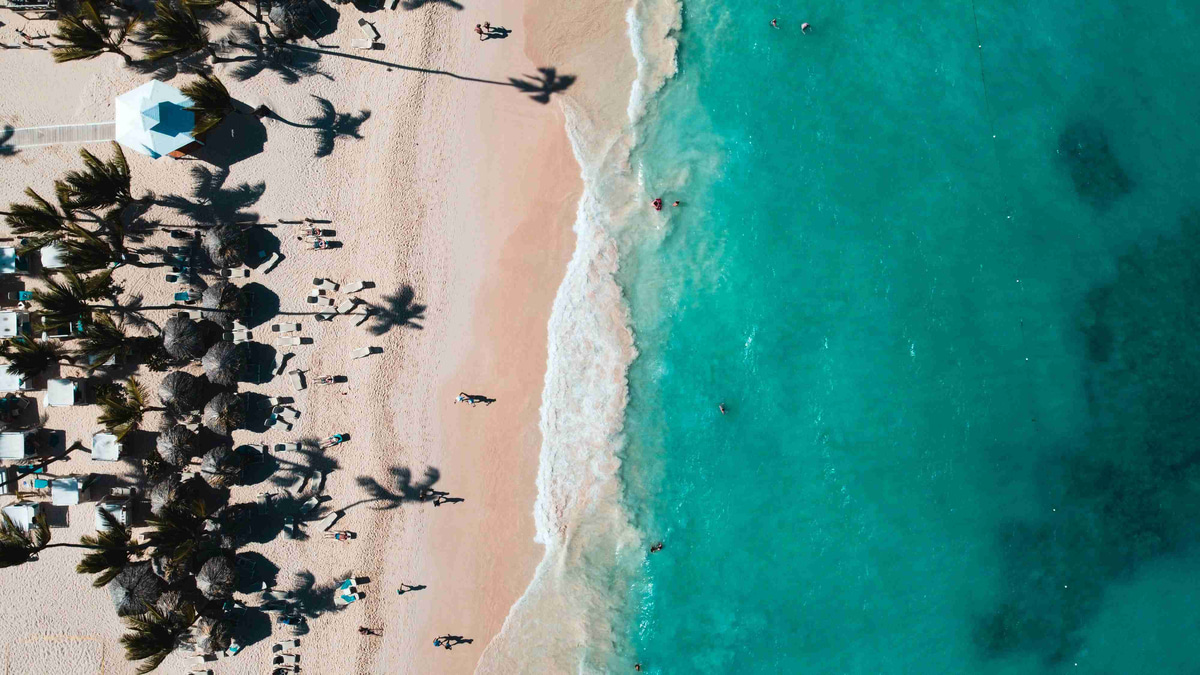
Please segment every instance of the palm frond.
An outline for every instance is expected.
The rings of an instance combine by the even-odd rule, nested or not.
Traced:
[[[226,87],[217,77],[205,73],[200,79],[183,86],[180,91],[194,103],[188,109],[195,114],[195,124],[192,136],[198,136],[212,129],[234,110],[231,97]]]
[[[145,39],[152,47],[146,54],[151,61],[173,56],[182,56],[210,48],[209,33],[187,6],[177,7],[166,0],[158,0],[155,4],[155,16],[145,24]]]

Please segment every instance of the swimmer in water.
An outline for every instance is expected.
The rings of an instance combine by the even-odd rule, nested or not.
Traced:
[[[656,211],[661,211],[662,207],[662,198],[656,198],[651,202]]]
[[[777,19],[773,19],[770,23],[771,26],[777,29],[779,28],[778,24],[777,23]]]
[[[810,29],[811,27],[809,23],[805,22],[801,24],[801,28],[802,34],[807,33]]]
[[[677,200],[672,203],[673,208],[674,207],[679,207],[681,202]]]
[[[720,403],[718,407],[721,414],[725,414],[726,412],[726,408],[724,404]]]
[[[651,553],[655,553],[661,551],[663,547],[662,542],[658,542],[651,546],[650,551]]]

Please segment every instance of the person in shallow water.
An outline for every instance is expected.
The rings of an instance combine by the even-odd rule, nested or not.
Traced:
[[[806,33],[811,29],[811,25],[809,23],[805,22],[801,24],[801,29],[802,33]]]
[[[773,28],[779,28],[777,21],[779,20],[773,18],[770,24]]]
[[[721,414],[726,414],[727,410],[725,405],[723,404],[725,403],[720,403],[718,407]]]
[[[662,207],[663,200],[660,198],[656,198],[651,202],[656,211],[661,211]]]
[[[650,551],[651,553],[655,553],[661,551],[663,547],[663,543],[660,541],[651,546]]]

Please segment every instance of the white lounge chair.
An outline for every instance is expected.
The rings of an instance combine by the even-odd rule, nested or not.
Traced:
[[[268,590],[263,590],[263,601],[281,601],[292,597],[292,591]],[[285,650],[290,647],[284,647]]]
[[[291,352],[286,352],[281,354],[279,364],[274,373],[275,375],[279,375],[283,374],[288,358],[289,357],[295,354]]]
[[[357,359],[366,357],[374,353],[374,347],[361,347],[363,348],[355,349],[352,353],[352,358]]]
[[[350,43],[352,47],[363,50],[373,50],[375,45],[375,41],[368,38],[364,38],[362,39],[351,39]]]
[[[297,346],[302,344],[302,341],[300,337],[282,337],[276,339],[275,344],[278,346]]]
[[[274,452],[287,452],[298,451],[300,447],[300,443],[292,442],[290,443],[278,443],[274,445]]]
[[[300,647],[300,639],[292,639],[286,641],[278,642],[272,645],[271,652],[276,653]]]
[[[176,316],[178,316],[195,320],[198,320],[202,318],[202,312],[198,310],[181,310],[176,313]]]
[[[319,506],[320,502],[319,497],[312,497],[302,504],[300,508],[300,513],[305,514]]]
[[[313,278],[313,286],[318,289],[331,291],[332,292],[336,292],[340,285],[328,279],[322,278]]]
[[[368,320],[371,316],[375,314],[376,310],[371,307],[367,307],[356,322],[355,325],[358,326],[362,324]]]
[[[313,317],[319,321],[328,321],[332,319],[337,314],[331,313],[318,313]]]
[[[318,523],[322,531],[328,531],[343,513],[339,511],[335,511],[330,513],[321,520]]]
[[[290,539],[296,539],[297,535],[294,517],[288,516],[285,520],[283,531]]]
[[[334,599],[335,605],[344,606],[352,603],[365,597],[365,593],[361,592],[354,592],[350,593],[337,594]]]
[[[314,304],[325,307],[333,307],[336,303],[334,299],[325,297],[320,297],[316,299]]]
[[[289,422],[294,422],[299,419],[301,413],[291,408],[283,406],[277,406],[272,412],[279,418]]]
[[[349,294],[358,293],[366,288],[366,282],[361,280],[353,283],[345,288],[343,292]]]
[[[301,323],[282,323],[270,325],[272,332],[281,333],[298,332],[301,327]]]
[[[273,417],[267,419],[265,424],[270,429],[287,431],[291,431],[293,425],[286,421],[273,416]]]
[[[355,308],[358,303],[358,300],[354,298],[349,298],[335,309],[340,314],[345,314],[351,312]]]
[[[300,475],[288,489],[294,494],[299,494],[303,487],[307,479],[307,477]]]
[[[217,657],[212,654],[204,654],[202,655],[196,655],[192,660],[193,664],[201,665],[208,662],[216,661]]]
[[[271,272],[282,258],[278,252],[273,252],[268,256],[266,256],[265,252],[260,252],[260,256],[264,256],[265,258],[264,262],[260,265],[259,270],[264,274]]]
[[[380,38],[380,35],[372,23],[363,18],[359,17],[358,24],[360,29],[366,38],[376,41]]]
[[[298,664],[301,658],[297,655],[287,654],[281,654],[275,656],[272,661],[273,664],[283,665],[292,664]]]
[[[289,371],[290,379],[294,390],[299,391],[304,390],[306,387],[305,381],[303,375],[300,370]]]
[[[221,270],[222,276],[226,278],[240,278],[249,277],[250,273],[249,269],[244,267],[240,267],[236,268],[225,268]]]

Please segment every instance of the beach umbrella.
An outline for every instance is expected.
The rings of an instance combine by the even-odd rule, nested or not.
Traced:
[[[161,402],[173,410],[183,412],[197,410],[203,405],[204,386],[199,377],[183,371],[173,371],[164,378],[158,389],[158,395]]]
[[[152,557],[150,561],[152,572],[169,585],[179,582],[190,576],[190,560],[186,558],[178,560],[169,555],[163,554]]]
[[[305,20],[311,18],[311,12],[307,3],[296,0],[283,0],[274,3],[268,15],[269,20],[278,30],[278,37],[284,40],[298,38],[305,34]]]
[[[204,454],[201,465],[200,475],[213,487],[226,487],[235,483],[240,479],[242,470],[243,462],[241,455],[233,451],[229,445],[222,444],[214,447]]]
[[[225,599],[231,597],[235,589],[237,579],[234,560],[228,555],[218,555],[210,559],[202,565],[196,577],[196,587],[205,598],[212,600]]]
[[[128,565],[122,572],[118,574],[108,586],[118,616],[127,616],[147,613],[147,606],[153,607],[163,592],[163,582],[151,569],[150,562],[140,562]]]
[[[165,617],[171,617],[182,612],[186,606],[190,605],[185,596],[180,590],[168,590],[161,595],[155,604],[155,609]]]
[[[258,513],[256,504],[249,502],[239,502],[223,507],[213,514],[212,518],[217,521],[220,539],[220,547],[228,549],[236,549],[248,544],[253,533],[253,525]]]
[[[204,354],[205,348],[203,336],[199,325],[194,321],[185,317],[177,316],[171,318],[165,323],[163,334],[163,344],[164,348],[172,358],[189,361],[199,358]]]
[[[183,494],[182,481],[178,474],[171,474],[151,488],[149,495],[152,514],[159,515],[166,506],[182,498]]]
[[[190,144],[194,141],[192,133],[195,123],[195,115],[188,109],[194,103],[174,87],[157,80],[153,80],[115,98],[115,138],[121,145],[155,158],[161,157]]]
[[[246,300],[241,290],[233,284],[226,281],[221,281],[205,289],[202,297],[203,317],[227,328],[231,326],[233,319],[241,317],[246,305]]]
[[[244,426],[246,417],[244,402],[234,393],[224,392],[214,397],[205,407],[202,417],[202,424],[219,435],[228,435],[234,430]]]
[[[201,617],[193,627],[196,651],[202,654],[221,653],[228,649],[232,641],[234,627],[232,622],[224,618]]]
[[[195,454],[196,434],[181,424],[177,424],[159,435],[156,444],[157,452],[164,461],[177,468],[181,468],[187,465],[191,458]]]
[[[241,225],[227,223],[206,230],[202,239],[202,244],[215,266],[229,268],[241,266],[244,262],[244,258],[247,245],[245,232]]]
[[[217,384],[229,386],[235,385],[246,364],[247,358],[244,345],[225,341],[221,341],[214,344],[207,352],[202,359],[202,365],[209,380]]]

